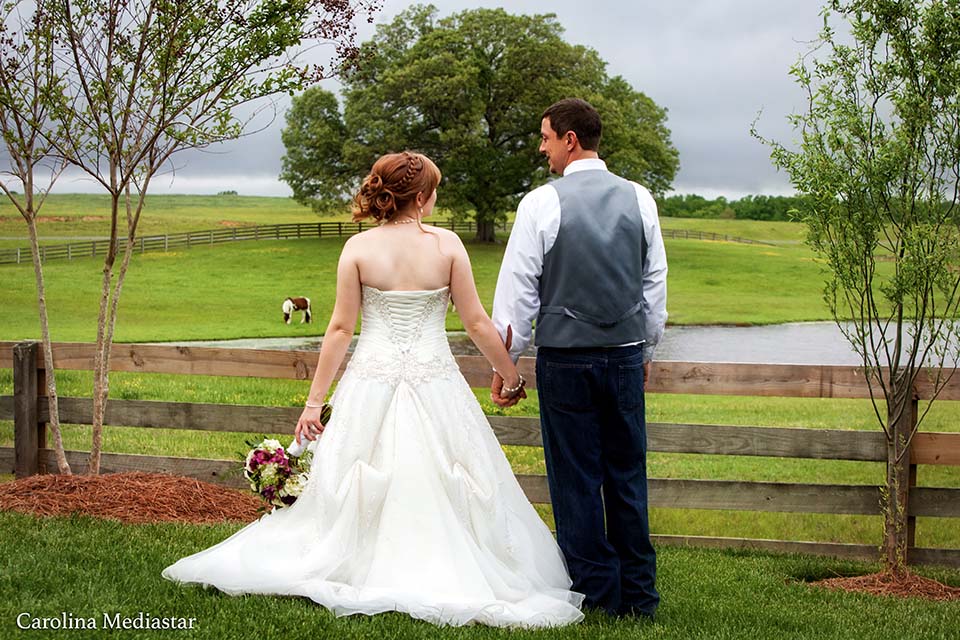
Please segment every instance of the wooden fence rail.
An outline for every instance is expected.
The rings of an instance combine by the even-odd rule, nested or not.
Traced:
[[[315,223],[290,223],[212,229],[161,235],[143,236],[135,240],[135,251],[140,253],[161,251],[167,252],[175,249],[240,241],[301,239],[305,238],[340,237],[357,233],[375,226],[367,223],[335,222],[319,222]],[[43,246],[39,247],[41,263],[51,260],[93,257],[106,254],[109,247],[109,240],[104,239]],[[703,231],[663,229],[663,237],[668,238],[694,239],[768,245],[772,243]],[[31,251],[28,247],[0,250],[0,264],[18,264],[31,262]],[[476,222],[432,221],[432,224],[461,233],[476,232]],[[513,223],[503,223],[496,228],[510,232]],[[125,241],[121,238],[119,247],[122,252]]]
[[[884,441],[881,432],[745,426],[649,423],[647,448],[652,452],[869,461],[885,461]],[[651,507],[773,512],[880,515],[880,486],[651,478],[648,486]],[[700,393],[760,396],[867,398],[870,390],[855,367],[657,362],[647,391],[661,393]],[[307,379],[313,376],[317,352],[136,345],[114,345],[111,358],[112,370],[175,374]],[[14,396],[0,397],[0,419],[15,421],[15,447],[0,447],[0,471],[20,477],[57,469],[52,450],[45,445],[49,406],[42,392],[43,364],[37,343],[0,342],[0,362],[10,362],[14,372]],[[104,423],[127,427],[291,434],[301,408],[109,399]],[[102,454],[102,472],[137,470],[178,474],[244,488],[239,461],[108,453]],[[960,489],[915,486],[916,472],[909,493],[910,562],[960,566],[960,549],[917,549],[913,535],[918,517],[960,518]],[[803,552],[847,557],[876,558],[875,545],[716,537],[658,535],[658,543],[723,547],[746,547],[785,552]],[[911,447],[910,459],[914,472],[918,465],[960,465],[960,433],[918,433]],[[503,445],[541,446],[538,418],[489,416],[490,425]],[[59,369],[92,369],[94,345],[82,343],[55,343],[54,362]],[[61,422],[71,424],[90,424],[93,416],[90,398],[60,398]],[[461,356],[457,360],[471,387],[489,384],[489,368],[481,357]],[[532,503],[550,503],[545,475],[518,475],[518,480]],[[86,471],[88,451],[67,451],[67,459],[77,473]],[[960,377],[954,377],[938,396],[941,400],[960,400]],[[916,388],[917,399],[930,398],[932,383],[926,378]],[[535,383],[532,359],[522,358],[520,369]]]

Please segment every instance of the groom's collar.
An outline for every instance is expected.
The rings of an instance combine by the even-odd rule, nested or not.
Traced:
[[[590,158],[573,161],[564,169],[563,175],[565,176],[579,171],[592,170],[607,170],[605,162],[599,159]]]

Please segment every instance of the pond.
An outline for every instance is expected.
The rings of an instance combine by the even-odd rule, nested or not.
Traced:
[[[862,362],[834,322],[805,322],[762,326],[686,326],[668,327],[656,354],[657,360],[715,362],[740,362],[786,364],[858,365]],[[209,346],[239,348],[282,349],[319,349],[323,337],[263,338],[213,341],[179,342],[173,344],[188,346]],[[464,332],[448,332],[451,349],[458,355],[480,355],[478,351]],[[950,363],[956,363],[956,349],[954,349]],[[525,355],[534,355],[534,349],[528,349]],[[351,350],[357,341],[355,337]]]

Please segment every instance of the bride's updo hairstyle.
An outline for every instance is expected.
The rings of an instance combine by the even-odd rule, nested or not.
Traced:
[[[422,192],[427,199],[438,186],[441,176],[439,169],[429,158],[422,154],[408,151],[387,154],[379,158],[363,181],[359,191],[354,198],[353,221],[356,222],[370,218],[379,223],[387,222],[416,199],[417,194]]]

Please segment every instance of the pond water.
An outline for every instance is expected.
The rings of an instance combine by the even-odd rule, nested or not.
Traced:
[[[806,322],[763,326],[688,326],[668,327],[656,354],[657,360],[713,362],[734,362],[788,364],[858,365],[862,362],[834,322]],[[323,337],[291,338],[287,337],[171,343],[186,346],[209,346],[239,348],[281,349],[319,349]],[[448,332],[451,347],[456,355],[479,355],[479,352],[464,332]],[[534,355],[535,351],[530,348],[525,355]]]

